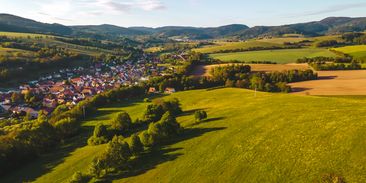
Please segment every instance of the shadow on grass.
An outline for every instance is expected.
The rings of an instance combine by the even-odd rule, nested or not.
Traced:
[[[168,142],[161,146],[158,146],[143,154],[138,158],[131,162],[131,169],[129,172],[125,172],[117,175],[112,175],[105,178],[109,181],[106,182],[111,182],[114,180],[118,180],[124,178],[132,177],[140,175],[145,173],[150,170],[155,169],[158,165],[166,162],[173,161],[184,154],[176,151],[182,150],[182,148],[172,148],[168,146],[182,141],[184,141],[201,136],[207,133],[212,132],[218,131],[226,129],[226,127],[220,127],[218,128],[189,128],[184,130],[180,136],[175,138],[175,139]]]
[[[33,182],[39,177],[52,171],[52,169],[59,165],[63,163],[66,158],[76,149],[87,145],[87,140],[93,131],[93,127],[83,127],[81,130],[80,135],[74,137],[69,139],[62,144],[58,147],[51,151],[45,154],[41,155],[37,158],[5,176],[0,178],[0,182],[12,182],[10,183]]]
[[[194,109],[185,111],[180,115],[178,116],[186,116],[193,115],[196,111],[205,110],[208,108],[200,108],[198,109]]]
[[[216,118],[211,118],[204,120],[200,122],[197,122],[193,124],[187,126],[187,127],[191,127],[202,124],[206,123],[210,123],[211,122],[225,119],[225,117],[218,117]]]

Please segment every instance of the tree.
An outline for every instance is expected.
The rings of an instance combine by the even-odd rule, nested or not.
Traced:
[[[117,116],[112,120],[111,125],[113,129],[121,131],[128,131],[130,128],[132,124],[132,121],[128,113],[124,112],[120,112],[122,113],[117,114]]]
[[[106,154],[105,154],[108,167],[117,169],[121,168],[125,168],[128,166],[127,163],[127,162],[130,158],[132,156],[131,151],[128,144],[122,136],[115,136],[108,144],[106,151]]]
[[[144,149],[144,147],[140,139],[140,137],[135,134],[133,136],[132,134],[129,144],[129,146],[132,154],[136,156],[140,154]]]
[[[196,122],[200,122],[205,119],[207,119],[207,113],[206,112],[202,110],[197,110],[199,111],[195,111],[195,118]]]
[[[106,126],[102,124],[97,124],[99,125],[95,126],[93,134],[94,137],[102,137],[107,136],[108,132]]]
[[[147,121],[151,122],[155,122],[161,119],[161,118],[164,113],[163,107],[161,105],[157,105],[151,104],[149,105],[148,105],[144,114],[144,120]]]

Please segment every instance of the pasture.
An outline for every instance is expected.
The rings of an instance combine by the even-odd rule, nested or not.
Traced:
[[[289,49],[275,50],[253,51],[244,52],[230,53],[211,54],[210,56],[214,58],[225,62],[240,61],[246,62],[255,61],[269,61],[276,62],[280,64],[291,63],[296,63],[297,59],[307,57],[311,58],[312,57],[322,56],[327,57],[336,57],[336,55],[332,52],[327,49],[321,48],[304,48],[302,49]]]
[[[284,94],[275,94],[258,92],[255,98],[254,91],[228,88],[212,90],[196,90],[176,93],[166,98],[177,98],[181,101],[185,114],[177,118],[186,129],[180,137],[169,144],[153,151],[150,155],[133,165],[135,171],[126,177],[113,177],[114,182],[283,182],[318,182],[322,177],[331,174],[344,178],[346,182],[366,182],[366,160],[365,156],[366,148],[366,107],[363,100],[326,97],[300,96]],[[94,147],[84,146],[79,146],[53,161],[40,163],[42,159],[38,161],[38,168],[44,171],[29,175],[32,179],[23,176],[34,172],[35,166],[28,165],[19,172],[9,176],[7,180],[15,180],[42,182],[64,182],[76,171],[86,171],[92,158],[105,148],[103,145]],[[133,119],[141,116],[146,103],[139,101],[131,101],[125,104],[116,105],[100,109],[95,118],[89,120],[84,124],[86,128],[91,127],[98,123],[108,124],[108,120],[117,112],[124,110],[131,113]],[[208,112],[209,120],[196,124],[191,112],[202,108]]]

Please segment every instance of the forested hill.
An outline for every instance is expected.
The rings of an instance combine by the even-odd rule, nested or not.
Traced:
[[[111,37],[130,36],[147,35],[169,37],[175,37],[193,39],[211,39],[227,37],[237,37],[242,39],[246,39],[264,36],[279,36],[285,34],[303,34],[307,36],[313,36],[337,33],[350,32],[355,32],[364,31],[366,28],[366,18],[331,17],[318,21],[278,26],[258,26],[250,28],[248,26],[240,24],[235,24],[217,27],[206,28],[196,27],[169,26],[156,28],[144,27],[130,27],[128,28],[105,24],[101,25],[66,26],[58,24],[47,24],[24,18],[8,14],[0,14],[0,31],[36,33],[71,36],[100,38]]]

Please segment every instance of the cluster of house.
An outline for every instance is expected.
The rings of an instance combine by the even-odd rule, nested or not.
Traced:
[[[0,93],[0,113],[22,114],[28,114],[35,119],[41,109],[46,113],[50,113],[59,105],[63,104],[70,107],[85,99],[93,96],[104,91],[123,86],[137,85],[140,80],[147,80],[149,76],[155,76],[160,75],[166,68],[157,66],[158,61],[145,58],[135,62],[124,62],[122,65],[117,62],[105,63],[97,63],[89,68],[80,68],[61,70],[55,74],[43,77],[36,81],[32,81],[25,85],[20,86],[18,91],[11,91],[3,93]],[[29,92],[38,96],[42,96],[40,107],[33,108],[25,103],[19,104],[12,102],[11,98],[14,92],[25,94]]]

